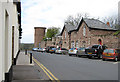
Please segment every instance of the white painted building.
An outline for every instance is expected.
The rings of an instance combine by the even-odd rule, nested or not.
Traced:
[[[10,79],[12,66],[15,62],[14,63],[14,59],[16,59],[17,54],[19,51],[19,30],[21,27],[21,18],[20,20],[21,16],[20,13],[21,11],[20,2],[11,0],[0,0],[0,82],[3,81],[11,80]]]

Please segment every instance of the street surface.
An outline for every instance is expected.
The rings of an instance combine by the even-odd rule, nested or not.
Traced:
[[[58,54],[52,54],[48,53],[34,52],[33,50],[32,54],[33,52],[33,57],[42,64],[49,70],[50,70],[51,73],[60,80],[118,80],[118,62],[108,61],[103,61],[100,59],[90,59],[83,57],[85,58],[81,57],[78,57],[66,55]]]

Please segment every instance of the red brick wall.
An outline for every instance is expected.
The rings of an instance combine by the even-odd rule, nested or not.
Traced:
[[[66,30],[65,28],[62,35],[62,47],[68,49],[69,49],[69,35],[67,31]],[[66,32],[66,40],[65,37],[65,30]]]
[[[90,30],[84,22],[83,22],[78,31],[77,37],[78,39],[79,47],[87,47],[91,45],[91,43],[89,39],[90,39],[91,33],[90,35]],[[84,37],[83,35],[83,29],[84,25],[86,28],[86,32]]]
[[[75,31],[74,30],[71,34],[71,41],[75,41],[74,42],[75,45],[77,40],[78,42],[78,46],[81,47],[87,47],[91,46],[95,44],[99,44],[98,40],[101,39],[102,40],[102,44],[104,44],[108,46],[110,48],[117,48],[118,46],[118,37],[114,36],[113,37],[113,33],[116,31],[112,31],[98,30],[88,28],[86,24],[85,25],[84,21],[77,32]],[[84,37],[83,35],[83,27],[86,26],[86,33]]]
[[[41,27],[35,27],[34,30],[35,28],[34,41],[34,47],[39,47],[39,43],[43,40],[43,38],[45,35],[45,29],[47,28]]]

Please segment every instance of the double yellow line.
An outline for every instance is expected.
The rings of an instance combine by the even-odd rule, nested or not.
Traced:
[[[55,77],[46,67],[33,57],[32,58],[35,63],[37,63],[37,64],[45,73],[50,79],[51,80],[54,82],[55,81],[60,82],[60,80],[57,80],[59,79]]]

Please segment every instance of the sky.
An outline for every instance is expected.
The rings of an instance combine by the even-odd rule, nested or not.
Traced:
[[[101,20],[106,17],[114,16],[118,14],[118,3],[120,0],[21,0],[22,4],[21,3],[22,9],[22,17],[21,15],[22,23],[22,30],[23,28],[22,38],[21,42],[24,43],[34,43],[34,27],[44,27],[48,28],[53,26],[56,27],[60,27],[62,29],[64,25],[64,22],[69,15],[76,16],[76,14],[80,13],[82,14],[87,13],[90,17],[95,18],[100,18],[100,20]]]

